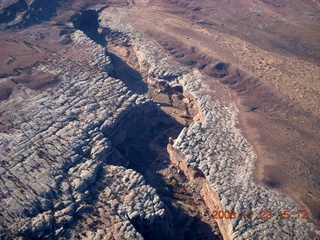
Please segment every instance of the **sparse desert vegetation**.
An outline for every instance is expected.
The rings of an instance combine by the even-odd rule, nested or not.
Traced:
[[[0,25],[0,117],[0,238],[133,239],[318,239],[320,235],[319,222],[320,197],[319,186],[319,113],[320,90],[319,83],[319,6],[316,2],[252,0],[194,1],[147,0],[143,1],[58,1],[42,2],[38,0],[18,1],[1,1]],[[213,217],[214,211],[224,216]]]

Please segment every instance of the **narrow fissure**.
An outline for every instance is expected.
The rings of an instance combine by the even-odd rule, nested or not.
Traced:
[[[145,239],[221,239],[220,233],[216,223],[212,218],[209,210],[200,196],[200,192],[201,186],[196,182],[191,182],[177,166],[171,164],[169,155],[167,151],[167,146],[171,139],[176,139],[184,127],[190,124],[193,118],[194,109],[190,109],[183,101],[184,96],[178,92],[167,92],[155,93],[157,89],[153,86],[148,85],[148,92],[144,95],[156,101],[161,107],[157,117],[154,123],[144,127],[133,135],[127,138],[115,147],[119,153],[123,156],[130,165],[126,166],[142,174],[148,184],[156,189],[158,194],[166,207],[168,225],[164,229],[162,225],[145,223],[139,219],[131,219],[132,223]],[[125,63],[125,68],[119,67],[114,68],[116,75],[129,76],[122,71],[132,68],[124,61],[117,58],[117,63]],[[130,83],[138,87],[146,83],[141,80],[142,83],[133,81]],[[179,112],[178,121],[174,112]],[[123,79],[130,82],[130,77]],[[143,116],[135,116],[139,118],[143,118]],[[134,121],[131,117],[128,121]]]
[[[122,159],[121,163],[128,163],[128,167],[142,174],[148,184],[156,189],[158,194],[165,205],[166,211],[166,216],[168,224],[160,224],[156,222],[152,224],[139,219],[129,219],[138,232],[146,239],[173,239],[177,240],[181,239],[222,239],[217,224],[212,218],[209,210],[200,196],[201,186],[196,182],[191,182],[177,166],[171,164],[169,155],[167,151],[168,140],[177,138],[183,128],[191,123],[193,118],[194,109],[190,109],[183,101],[184,97],[181,90],[160,91],[154,86],[147,84],[146,77],[146,73],[137,70],[135,55],[130,48],[126,48],[127,57],[119,56],[117,50],[117,38],[111,32],[109,37],[98,33],[98,12],[90,10],[74,16],[73,21],[75,28],[80,29],[86,33],[92,40],[101,45],[107,47],[106,51],[108,56],[110,56],[113,66],[113,70],[112,75],[124,82],[129,89],[136,93],[141,94],[156,101],[162,107],[158,114],[151,124],[134,124],[142,121],[146,116],[138,116],[139,113],[131,115],[125,118],[121,126],[126,126],[126,131],[134,130],[122,141],[112,141],[117,153]],[[119,40],[121,47],[124,43]],[[135,66],[131,67],[133,61]]]
[[[168,153],[166,149],[169,141],[169,137],[176,138],[179,134],[184,126],[176,121],[169,115],[160,111],[155,124],[138,132],[133,136],[124,140],[121,144],[114,147],[127,159],[129,163],[128,167],[142,174],[148,184],[157,189],[158,194],[166,206],[169,229],[159,227],[157,223],[153,224],[146,223],[137,219],[130,219],[132,223],[145,239],[220,239],[215,223],[211,217],[209,211],[200,197],[199,193],[200,189],[197,183],[192,184],[177,166],[171,165]],[[206,221],[202,218],[206,218]]]

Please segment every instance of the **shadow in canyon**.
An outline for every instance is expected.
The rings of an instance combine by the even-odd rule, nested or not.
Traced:
[[[148,85],[143,81],[143,77],[142,76],[139,72],[132,68],[124,61],[119,57],[113,53],[107,52],[107,54],[111,59],[111,61],[113,65],[113,70],[112,74],[115,78],[119,79],[132,91],[138,94],[143,94],[147,92],[148,90]]]
[[[101,45],[105,47],[107,43],[103,35],[104,34],[99,33],[98,28],[99,30],[98,12],[94,10],[82,10],[81,12],[74,15],[70,18],[70,20],[73,24],[75,29],[78,29],[82,31],[92,40],[96,43]]]
[[[163,225],[156,222],[152,224],[144,222],[139,219],[134,219],[131,221],[134,226],[142,235],[146,239],[154,240],[167,239],[183,240],[192,239],[221,239],[212,230],[210,225],[202,221],[196,216],[192,216],[181,206],[182,202],[193,207],[193,195],[184,189],[183,184],[187,183],[187,178],[180,172],[180,178],[173,178],[178,184],[173,184],[168,177],[160,173],[161,170],[170,168],[169,163],[169,156],[166,149],[169,137],[176,139],[184,126],[167,114],[160,110],[155,123],[148,128],[142,128],[133,135],[127,138],[115,147],[129,163],[128,167],[142,174],[148,184],[156,189],[158,194],[165,205],[166,211],[167,225]]]
[[[104,47],[107,47],[106,35],[110,35],[111,38],[115,38],[119,37],[116,33],[106,28],[101,34],[99,31],[99,27],[98,12],[94,10],[82,10],[81,12],[74,15],[70,19],[73,23],[75,28],[81,30],[92,40],[96,43]],[[132,68],[124,61],[116,55],[106,50],[106,55],[110,57],[113,66],[112,77],[119,79],[132,91],[138,94],[145,94],[148,90],[148,85],[143,81],[143,77],[139,72]]]
[[[188,199],[191,203],[193,195],[184,190],[183,194],[176,195],[177,187],[170,183],[160,171],[169,168],[169,156],[166,149],[169,137],[177,138],[184,126],[178,122],[169,115],[161,110],[156,114],[153,112],[143,116],[143,111],[136,110],[137,112],[124,117],[122,122],[112,130],[106,134],[114,145],[117,153],[110,159],[109,164],[115,164],[115,165],[128,163],[127,167],[136,171],[143,175],[147,184],[155,188],[162,201],[164,202],[166,210],[166,215],[165,219],[151,223],[140,218],[130,219],[130,221],[137,230],[147,240],[170,239],[174,240],[205,239],[221,239],[213,231],[210,225],[202,221],[196,216],[192,216],[180,205]],[[76,29],[82,30],[90,39],[104,47],[107,46],[106,35],[110,36],[111,39],[119,37],[118,34],[107,29],[101,35],[99,32],[98,12],[93,10],[86,10],[73,16],[72,21]],[[119,79],[132,91],[139,94],[145,94],[148,90],[148,85],[144,82],[141,74],[130,66],[118,56],[109,52],[105,52],[111,59],[113,67],[112,77]],[[122,135],[126,136],[123,140],[119,140]],[[126,134],[122,131],[124,127]]]
[[[5,29],[23,28],[42,23],[44,21],[50,21],[52,17],[56,15],[59,4],[59,0],[51,0],[45,1],[37,0],[33,1],[28,7],[27,1],[23,0],[20,0],[14,3],[3,9],[3,10],[0,14],[0,23],[9,23],[16,19],[20,20],[10,26],[6,26]]]

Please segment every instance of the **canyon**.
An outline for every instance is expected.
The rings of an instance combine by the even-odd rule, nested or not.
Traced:
[[[13,0],[0,3],[1,53],[0,66],[0,239],[318,239],[320,235],[319,223],[320,209],[319,169],[320,153],[319,117],[320,85],[318,16],[320,12],[319,3],[307,1],[300,7],[299,2],[255,1],[169,1],[155,0],[65,1]],[[236,217],[213,217],[215,212],[235,211]],[[251,212],[255,216],[246,218],[244,213]],[[285,211],[291,215],[287,218],[280,214]],[[298,24],[296,17],[302,18]]]

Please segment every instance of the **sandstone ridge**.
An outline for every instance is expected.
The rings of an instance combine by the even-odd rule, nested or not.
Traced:
[[[0,232],[1,239],[171,239],[282,239],[317,239],[320,235],[320,229],[312,218],[303,219],[299,218],[281,219],[278,212],[286,210],[293,214],[305,209],[300,203],[273,188],[263,186],[253,179],[257,154],[252,143],[247,140],[239,122],[240,111],[238,102],[246,84],[253,83],[253,89],[266,89],[263,82],[251,77],[249,73],[218,57],[214,59],[198,51],[198,47],[185,47],[183,39],[174,46],[171,25],[164,20],[170,30],[160,37],[138,21],[129,23],[131,19],[142,16],[149,5],[154,12],[161,10],[162,4],[152,5],[158,1],[109,1],[107,6],[103,1],[64,1],[15,0],[1,2],[0,11],[1,44],[7,47],[4,51],[6,59],[1,61],[0,85]],[[234,219],[212,219],[213,211],[236,211],[237,215]],[[179,9],[185,7],[196,14],[201,11],[201,7],[173,1]],[[271,85],[266,98],[275,96],[291,107],[290,100],[279,94],[273,94]],[[260,108],[250,102],[245,111],[253,113]],[[259,218],[265,209],[272,212],[271,218]],[[198,19],[197,26],[211,27],[215,26]],[[187,15],[192,24],[198,17],[181,12],[181,16]],[[174,17],[172,27],[178,26],[182,18]],[[253,212],[254,218],[250,219],[243,216],[243,212]],[[160,33],[166,29],[159,23],[154,25]],[[299,116],[299,109],[292,107],[295,117]],[[23,51],[20,55],[13,50],[14,46]],[[176,27],[177,34],[185,35]],[[220,230],[214,229],[217,223]]]
[[[27,236],[36,238],[58,236],[77,236],[77,231],[66,231],[66,225],[87,225],[81,219],[88,221],[92,217],[86,217],[89,211],[95,211],[98,216],[109,221],[89,223],[95,228],[91,228],[91,236],[123,236],[127,238],[142,238],[130,221],[138,218],[151,223],[163,219],[165,212],[161,200],[157,197],[156,190],[147,185],[141,175],[131,170],[108,165],[109,160],[115,150],[107,136],[116,139],[111,132],[116,132],[122,120],[135,112],[139,116],[144,116],[140,122],[146,125],[151,124],[158,111],[157,105],[151,101],[135,94],[126,88],[119,80],[109,77],[108,69],[112,68],[108,57],[104,55],[104,49],[89,39],[82,32],[78,31],[72,35],[74,44],[68,52],[76,54],[79,47],[87,50],[80,56],[73,55],[72,61],[68,58],[53,59],[36,67],[38,71],[50,72],[64,79],[56,90],[51,89],[40,94],[28,89],[23,89],[5,103],[7,107],[12,106],[11,111],[6,111],[3,117],[9,119],[15,117],[15,121],[9,128],[9,133],[1,133],[1,236]],[[119,129],[126,135],[130,135],[133,129]],[[83,65],[79,67],[73,62],[78,56]],[[101,67],[101,71],[94,72],[88,69]],[[119,134],[116,141],[123,141]],[[126,164],[120,161],[118,165]]]

